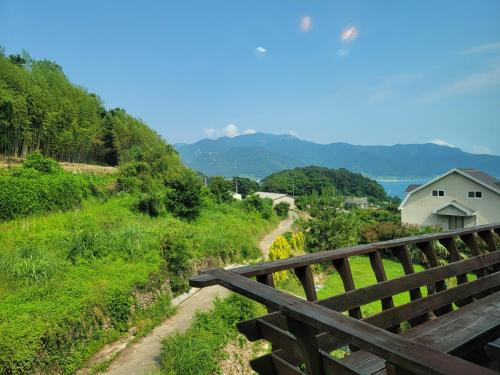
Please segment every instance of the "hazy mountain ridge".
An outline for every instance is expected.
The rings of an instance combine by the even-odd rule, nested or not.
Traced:
[[[390,146],[363,146],[344,143],[319,144],[287,135],[274,135],[262,133],[243,135],[231,138],[223,137],[216,139],[204,139],[192,144],[181,144],[175,145],[186,165],[208,175],[223,175],[229,177],[239,175],[254,176],[260,178],[284,169],[310,165],[314,165],[332,168],[344,168],[374,177],[391,177],[406,178],[435,176],[455,167],[470,168],[477,168],[495,176],[500,176],[500,156],[470,154],[459,149],[429,143],[423,144],[398,144]]]

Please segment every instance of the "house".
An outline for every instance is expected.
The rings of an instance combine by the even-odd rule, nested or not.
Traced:
[[[290,209],[294,209],[295,207],[295,201],[294,197],[282,193],[260,192],[256,192],[255,194],[261,198],[268,198],[272,200],[273,202],[273,206],[277,205],[278,203],[285,202],[289,204],[290,205]]]
[[[436,178],[422,185],[410,185],[406,190],[406,196],[400,206],[401,214],[401,222],[409,224],[416,224],[426,226],[439,225],[446,229],[455,229],[491,223],[500,222],[500,181],[493,177],[477,169],[467,169],[455,168]]]
[[[238,193],[232,192],[231,194],[233,198],[233,199],[238,200],[242,200],[242,195]]]
[[[344,204],[345,208],[351,208],[355,207],[364,208],[368,208],[369,206],[368,198],[366,197],[347,197],[345,200]]]

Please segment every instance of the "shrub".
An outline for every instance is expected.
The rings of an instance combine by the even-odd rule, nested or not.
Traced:
[[[67,255],[67,259],[74,263],[76,262],[78,258],[89,260],[96,258],[100,258],[105,255],[105,246],[103,246],[103,239],[102,230],[96,227],[91,226],[82,229],[75,233],[72,239],[72,244]]]
[[[274,210],[279,217],[283,218],[287,218],[289,214],[289,212],[290,204],[286,202],[279,202],[274,208]]]
[[[244,208],[248,211],[255,211],[259,212],[264,219],[268,219],[272,217],[272,200],[268,198],[263,199],[256,195],[250,195],[245,198],[242,202]]]
[[[166,205],[168,210],[178,217],[188,219],[195,219],[199,214],[202,202],[201,195],[201,179],[193,173],[187,172],[182,175],[171,182],[166,195]]]
[[[57,161],[49,158],[44,157],[39,151],[35,151],[35,152],[28,154],[26,159],[24,160],[23,165],[24,168],[31,168],[36,170],[40,172],[50,174],[62,171],[62,169]]]
[[[269,252],[269,259],[272,261],[276,260],[289,258],[291,254],[291,247],[287,240],[282,236],[278,236],[274,241],[271,246]],[[284,271],[274,272],[274,278],[275,282],[279,284],[286,280],[288,275],[288,271]]]
[[[305,236],[303,232],[296,232],[298,233],[293,233],[290,239],[291,251],[292,255],[294,256],[303,254],[305,250],[305,245],[306,241]]]
[[[161,247],[162,255],[165,261],[165,266],[170,282],[172,293],[179,294],[188,290],[189,289],[188,278],[192,272],[192,261],[193,253],[191,245],[186,239],[168,235],[163,239]]]
[[[163,200],[156,194],[148,193],[150,194],[143,194],[137,203],[137,209],[141,212],[147,214],[152,217],[156,217],[160,215],[165,209]]]
[[[215,176],[210,179],[209,186],[210,191],[215,199],[217,203],[228,203],[233,200],[231,190],[232,186],[231,182],[220,176]]]
[[[65,211],[78,207],[87,193],[86,185],[84,180],[78,176],[62,172],[50,175],[31,170],[26,172],[20,171],[15,171],[9,174],[0,175],[0,220],[8,220],[33,214],[51,211]]]

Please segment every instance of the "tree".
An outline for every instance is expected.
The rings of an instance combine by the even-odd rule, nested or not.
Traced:
[[[232,182],[232,187],[234,191],[242,195],[242,199],[249,195],[259,191],[260,186],[259,183],[251,179],[244,177],[233,177]]]
[[[231,192],[231,182],[227,180],[221,176],[214,176],[216,177],[211,177],[208,185],[211,193],[215,199],[218,203],[230,203],[233,199]]]
[[[279,216],[281,218],[287,218],[289,213],[290,204],[286,202],[281,202],[274,206],[274,209],[278,217]]]
[[[269,253],[269,260],[274,261],[274,260],[285,259],[291,256],[291,247],[287,240],[282,236],[278,236],[273,242],[270,248]],[[284,271],[274,272],[274,278],[275,282],[279,284],[286,280],[288,276],[288,271]]]
[[[166,206],[168,210],[178,217],[191,220],[196,218],[199,214],[202,202],[201,197],[201,190],[202,184],[200,179],[192,172],[187,172],[183,174],[170,183],[170,185],[166,195]]]

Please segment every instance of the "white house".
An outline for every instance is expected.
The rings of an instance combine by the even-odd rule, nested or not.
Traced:
[[[500,181],[484,172],[474,169],[463,169],[455,168],[436,178],[422,185],[410,185],[406,191],[407,195],[399,207],[401,211],[401,222],[409,224],[416,224],[426,226],[439,225],[446,229],[453,229],[498,222],[500,222]]]
[[[267,198],[272,199],[273,203],[273,207],[274,206],[279,203],[284,202],[288,203],[290,205],[290,209],[294,209],[295,207],[295,201],[294,197],[282,193],[260,192],[256,192],[255,194],[261,198]]]

